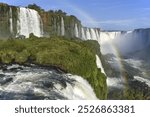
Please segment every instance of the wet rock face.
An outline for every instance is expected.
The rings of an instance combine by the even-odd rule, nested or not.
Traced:
[[[0,33],[1,37],[6,37],[7,35],[8,33],[9,35],[9,6],[5,4],[0,4]]]
[[[26,24],[18,24],[19,22],[21,23],[22,19],[21,21],[20,17],[24,18],[23,21],[29,20],[28,21],[29,25],[33,24],[35,23],[31,23],[29,19],[30,19],[35,16],[35,14],[34,12],[32,16],[28,14],[30,13],[28,12],[24,13],[25,9],[27,10],[25,11],[34,11],[36,10],[26,8],[21,8],[13,6],[10,6],[6,4],[0,4],[0,38],[15,38],[16,36],[26,34],[25,32],[34,33],[34,35],[41,36],[49,37],[52,36],[62,36],[71,37],[75,37],[75,25],[78,24],[78,27],[80,31],[81,23],[77,18],[72,16],[68,16],[62,12],[63,13],[53,12],[45,12],[47,11],[38,12],[38,15],[34,22],[39,22],[39,25],[37,25],[41,28],[39,30],[41,31],[39,35],[36,30],[31,30],[32,28],[27,29],[29,26]],[[28,34],[27,35],[23,35],[27,37],[30,35]],[[21,13],[21,9],[24,9],[23,13],[22,11]],[[64,34],[65,30],[68,33]],[[26,28],[25,26],[22,28],[23,25],[26,25]],[[29,16],[30,17],[25,17],[25,16]],[[38,26],[36,25],[35,25],[33,26]],[[25,21],[24,23],[26,23]],[[23,33],[22,31],[23,29]]]
[[[7,4],[0,3],[0,38],[4,39],[7,38],[11,38],[15,37],[15,36],[17,33],[17,20],[18,18],[17,7],[7,5]]]
[[[0,38],[16,38],[20,36],[21,35],[26,37],[27,39],[31,33],[38,37],[43,37],[64,36],[68,38],[76,38],[85,39],[83,40],[89,39],[98,40],[99,38],[100,33],[100,29],[92,28],[87,28],[82,26],[81,21],[74,16],[72,15],[70,16],[60,10],[56,11],[45,11],[42,9],[36,10],[38,9],[34,9],[19,7],[11,6],[3,4],[0,4],[0,26],[1,24],[0,31]]]
[[[46,37],[53,36],[60,36],[73,37],[71,38],[75,37],[75,25],[78,24],[78,28],[81,29],[81,23],[76,17],[70,16],[65,15],[60,13],[54,12],[41,12],[40,15],[42,19],[43,23],[44,36]]]

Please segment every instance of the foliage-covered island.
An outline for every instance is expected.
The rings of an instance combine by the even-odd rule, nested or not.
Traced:
[[[100,53],[98,53],[99,48],[99,44],[95,41],[83,41],[75,39],[66,39],[62,37],[41,38],[37,38],[30,34],[30,38],[23,40],[16,39],[0,40],[0,62],[3,64],[9,64],[16,63],[25,65],[33,63],[38,65],[51,67],[51,66],[62,69],[68,73],[76,74],[77,75],[81,76],[87,80],[90,83],[99,99],[106,99],[107,95],[107,90],[106,79],[105,75],[101,72],[101,70],[97,68],[96,63],[96,59],[95,55],[97,54],[100,55]]]

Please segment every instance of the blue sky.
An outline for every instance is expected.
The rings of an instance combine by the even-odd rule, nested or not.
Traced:
[[[131,30],[137,28],[150,28],[150,0],[0,0],[0,2],[4,2],[9,4],[12,5],[22,6],[26,6],[29,4],[35,3],[43,8],[47,10],[50,9],[61,9],[69,14],[77,16],[81,21],[84,26],[93,27],[98,27],[107,30]]]

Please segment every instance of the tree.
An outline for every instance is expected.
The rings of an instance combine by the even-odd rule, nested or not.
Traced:
[[[57,14],[62,15],[66,15],[68,13],[66,13],[59,9],[60,10],[55,11]]]
[[[33,9],[39,12],[42,12],[40,11],[44,12],[44,9],[43,9],[39,6],[35,4],[30,4],[29,3],[28,8]]]

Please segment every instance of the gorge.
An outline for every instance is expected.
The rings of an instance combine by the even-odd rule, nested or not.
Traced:
[[[0,44],[0,59],[1,63],[10,64],[29,64],[29,63],[47,66],[48,65],[53,65],[66,71],[72,74],[72,76],[63,78],[65,71],[61,79],[65,79],[65,84],[63,80],[59,81],[57,78],[60,74],[55,74],[55,69],[53,74],[57,77],[54,84],[52,79],[47,80],[45,75],[45,81],[40,82],[51,82],[47,85],[52,85],[53,88],[50,89],[45,89],[39,93],[38,92],[39,97],[33,97],[36,98],[47,99],[47,98],[44,94],[45,91],[51,90],[51,94],[49,94],[50,97],[48,99],[97,99],[96,96],[100,99],[106,99],[107,95],[106,77],[107,77],[107,84],[110,91],[107,98],[114,99],[118,98],[112,97],[112,93],[117,92],[121,88],[123,91],[127,84],[131,84],[128,88],[134,89],[138,87],[142,87],[142,92],[139,88],[141,95],[146,97],[143,99],[149,99],[150,94],[148,93],[150,90],[149,86],[150,76],[149,72],[150,68],[150,58],[148,51],[150,48],[150,29],[136,29],[132,31],[106,31],[99,28],[91,28],[83,26],[80,21],[73,15],[69,16],[64,12],[60,10],[56,11],[48,10],[50,11],[45,11],[38,6],[34,4],[27,7],[20,7],[12,6],[2,3],[0,5],[0,37],[2,40]],[[18,74],[24,72],[24,66],[21,70],[14,73],[10,72],[8,76],[8,68],[5,74],[3,70],[0,73],[0,81],[1,85],[0,90],[1,99],[10,99],[8,95],[13,92],[14,98],[15,99],[15,90],[10,92],[6,89],[13,85],[13,87],[16,81],[25,82],[25,86],[30,88],[26,93],[31,92],[31,95],[34,95],[33,91],[30,87],[44,84],[32,82],[25,78],[27,82],[21,79],[21,81],[18,79],[7,83],[3,87],[3,83],[12,74],[13,79],[19,78]],[[4,41],[9,39],[22,38],[30,38],[26,40],[17,40],[10,42]],[[16,99],[28,99],[25,93]],[[61,95],[65,88],[68,92]],[[53,87],[53,85],[58,83],[59,86]],[[88,92],[86,88],[90,90],[89,94],[85,94]],[[34,40],[34,38],[42,39],[40,40]],[[44,39],[46,38],[50,38],[50,41]],[[44,74],[39,74],[42,78]],[[53,98],[52,94],[57,94]],[[40,71],[44,70],[39,68],[37,68]],[[131,87],[133,84],[138,86]],[[73,95],[75,97],[67,96],[69,95]],[[32,69],[31,65],[28,69]],[[44,69],[46,73],[46,75],[48,71]],[[79,94],[75,94],[77,90]],[[47,43],[52,43],[48,46]],[[73,82],[78,82],[77,85]],[[62,48],[58,49],[60,45]],[[6,66],[2,64],[1,67]],[[51,74],[48,73],[49,78]],[[78,74],[80,76],[73,76]],[[96,45],[98,41],[99,45]],[[17,82],[15,86],[18,86]],[[58,92],[52,89],[56,89]],[[134,99],[140,99],[138,97]],[[19,48],[21,50],[16,50]],[[36,75],[36,73],[32,76]],[[59,91],[62,93],[58,93]],[[33,42],[30,44],[28,43]],[[93,90],[95,93],[94,95]]]

